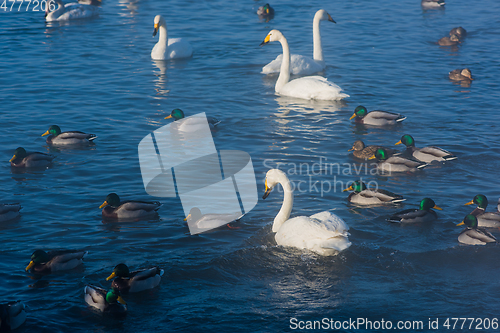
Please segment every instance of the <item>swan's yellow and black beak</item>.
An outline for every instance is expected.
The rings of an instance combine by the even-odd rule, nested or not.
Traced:
[[[442,210],[444,210],[436,205],[433,207],[432,206],[433,209]]]
[[[471,201],[463,205],[469,205],[474,204],[474,202],[472,199]]]
[[[108,205],[107,201],[104,201],[102,205],[99,206],[99,208],[102,208]]]
[[[40,136],[45,136],[50,134],[48,130],[43,134]]]
[[[185,221],[186,221],[191,217],[191,213],[189,214],[188,214],[184,220]]]
[[[397,145],[402,144],[402,141],[401,140],[396,143],[394,144]]]
[[[15,155],[8,161],[11,162],[16,159],[16,155]]]
[[[459,226],[465,225],[464,221],[463,221],[460,223],[456,225]]]
[[[121,296],[118,296],[117,299],[118,302],[124,305],[125,305],[127,304]]]
[[[355,113],[348,119],[351,120],[356,117],[356,113]]]
[[[106,278],[106,281],[108,281],[114,278],[115,276],[116,278],[116,275],[114,271],[111,275]]]
[[[270,41],[270,34],[268,34],[264,40],[259,46],[262,46],[269,43]]]
[[[329,14],[328,15],[328,21],[330,21],[334,23],[336,23],[336,20],[335,22]]]
[[[153,35],[153,37],[156,36],[156,35],[158,31],[159,26],[158,24],[154,24],[154,29],[152,37]]]
[[[170,115],[164,118],[165,119],[169,119],[173,117],[174,116]]]
[[[265,185],[265,192],[262,198],[265,199],[266,199],[271,192],[272,190],[272,188],[269,188],[267,184],[267,180],[266,178]]]
[[[347,188],[343,190],[343,192],[348,191],[352,191],[353,190],[353,186],[352,185]]]

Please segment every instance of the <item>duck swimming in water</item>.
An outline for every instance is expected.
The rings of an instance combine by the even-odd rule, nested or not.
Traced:
[[[478,226],[478,221],[475,215],[470,214],[464,217],[464,220],[456,226],[466,225],[466,228],[462,231],[458,237],[458,241],[461,243],[471,245],[484,245],[488,243],[496,242],[496,238],[487,230]]]

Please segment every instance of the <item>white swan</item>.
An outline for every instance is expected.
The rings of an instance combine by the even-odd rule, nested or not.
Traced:
[[[99,7],[92,5],[88,4],[72,3],[64,4],[62,0],[54,0],[58,6],[53,12],[49,12],[49,7],[48,2],[46,7],[45,20],[48,22],[59,21],[63,21],[89,18],[98,15],[99,11]]]
[[[295,54],[291,54],[291,73],[297,75],[309,75],[323,70],[326,66],[323,57],[323,53],[320,32],[320,21],[326,20],[331,22],[336,23],[326,11],[321,9],[316,12],[313,21],[313,59],[306,56]],[[282,55],[278,55],[279,56],[261,69],[263,74],[279,73],[283,57]]]
[[[288,43],[283,34],[278,30],[271,30],[264,40],[260,45],[264,45],[270,42],[277,41],[281,43],[283,51],[283,61],[281,65],[281,70],[275,86],[275,91],[281,95],[305,99],[328,100],[339,100],[350,96],[342,92],[343,90],[337,85],[320,76],[310,76],[298,78],[290,81],[290,73],[289,69],[290,65],[290,53]]]
[[[164,60],[181,58],[192,57],[192,48],[190,44],[185,39],[179,38],[168,38],[166,23],[165,19],[161,15],[157,15],[154,19],[154,27],[153,38],[159,30],[159,41],[156,43],[151,52],[151,58],[155,60]]]
[[[341,218],[327,211],[320,212],[309,217],[305,216],[300,216],[290,219],[289,218],[293,205],[293,192],[289,181],[286,175],[283,171],[276,169],[270,169],[266,175],[265,186],[266,190],[263,199],[267,197],[273,188],[279,183],[283,188],[284,194],[284,198],[282,206],[273,223],[272,231],[276,233],[275,238],[278,245],[295,247],[301,249],[307,249],[324,256],[335,255],[349,247],[351,243],[348,239],[348,227]]]

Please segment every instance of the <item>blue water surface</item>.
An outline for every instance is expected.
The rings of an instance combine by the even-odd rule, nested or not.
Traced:
[[[271,332],[292,331],[291,318],[302,320],[365,318],[374,321],[423,321],[427,331],[429,318],[438,319],[440,327],[450,317],[496,318],[500,304],[498,296],[500,268],[498,246],[466,246],[458,244],[459,223],[473,206],[462,206],[480,192],[488,197],[493,211],[500,195],[498,178],[500,146],[498,104],[500,93],[498,57],[500,50],[500,2],[452,0],[441,10],[423,10],[418,0],[384,1],[274,1],[275,17],[267,23],[255,14],[261,1],[103,1],[99,18],[46,25],[42,11],[0,11],[0,130],[0,181],[3,189],[2,202],[20,202],[23,206],[21,218],[0,225],[0,301],[19,299],[27,305],[28,319],[18,332],[148,332],[164,331]],[[280,166],[294,183],[304,181],[309,186],[303,191],[296,191],[292,216],[309,215],[328,209],[343,218],[350,227],[352,246],[336,257],[322,257],[306,251],[277,247],[270,226],[281,205],[282,193],[276,190],[234,225],[240,229],[223,228],[191,237],[179,199],[150,197],[143,188],[136,146],[144,136],[169,122],[163,119],[176,107],[190,115],[203,112],[222,121],[213,135],[217,150],[244,150],[252,156],[259,192],[263,194],[265,171]],[[270,29],[280,29],[288,39],[292,52],[312,56],[312,17],[318,8],[325,8],[337,23],[321,22],[326,69],[323,75],[343,88],[350,97],[341,102],[312,102],[277,96],[273,90],[277,75],[260,75],[261,68],[282,51],[278,42],[258,48]],[[347,151],[354,141],[391,146],[407,133],[414,136],[417,146],[435,145],[455,153],[458,160],[432,166],[419,173],[387,176],[372,174],[369,166],[358,174],[351,168],[361,166]],[[166,270],[160,286],[144,293],[127,295],[128,315],[121,319],[95,314],[83,301],[83,286],[90,283],[107,287],[106,277],[120,261],[135,269],[157,264]],[[24,271],[35,248],[81,248],[89,251],[84,265],[77,270],[36,278]],[[103,223],[99,206],[111,191],[126,199],[161,200],[160,219],[125,223]],[[403,206],[359,209],[348,204],[343,187],[359,177],[408,198]],[[153,17],[159,13],[165,17],[171,37],[185,37],[194,48],[193,58],[173,61],[151,61],[150,52],[158,38],[153,38]],[[400,209],[415,208],[423,197],[431,197],[443,210],[434,224],[402,226],[391,224],[384,219]],[[95,146],[80,149],[50,148],[41,135],[54,123],[64,130],[79,130],[99,135]],[[368,108],[399,112],[408,117],[402,125],[387,129],[356,127],[349,117],[360,103]],[[47,170],[15,173],[8,162],[17,147],[56,154],[54,165]],[[469,31],[465,40],[457,49],[437,46],[436,41],[458,25]],[[448,80],[448,71],[469,66],[475,79],[469,87]],[[307,169],[320,162],[323,166],[320,174]],[[325,163],[340,165],[340,169],[325,167]]]

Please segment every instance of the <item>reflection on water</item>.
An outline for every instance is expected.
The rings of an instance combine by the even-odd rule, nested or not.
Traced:
[[[156,99],[162,99],[166,97],[170,91],[170,90],[165,88],[168,82],[168,78],[166,74],[167,72],[168,65],[168,61],[156,60],[152,60],[153,64],[159,69],[159,73],[158,71],[153,71],[154,75],[156,76],[155,83],[156,89],[155,87],[156,95],[153,97]]]
[[[137,15],[138,9],[139,0],[119,0],[119,6],[123,7],[127,9],[128,13],[122,12],[119,13],[120,16],[126,16],[124,17],[135,16],[136,13]]]

